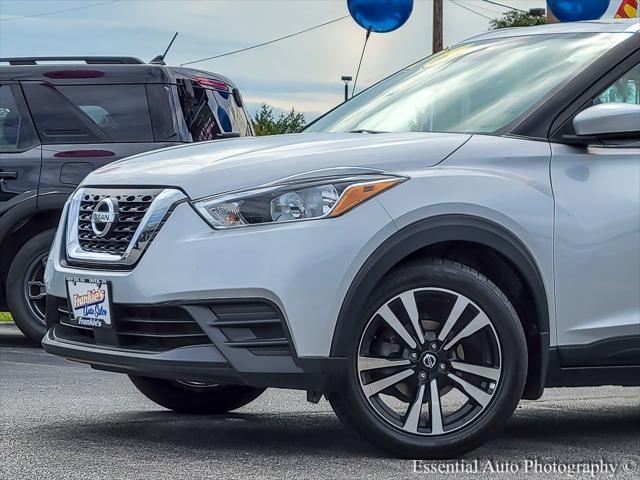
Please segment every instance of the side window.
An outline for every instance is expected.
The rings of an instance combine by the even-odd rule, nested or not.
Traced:
[[[244,110],[236,104],[233,92],[220,90],[215,88],[207,88],[196,82],[185,79],[190,85],[178,88],[181,107],[185,121],[194,142],[212,140],[225,133],[236,133],[241,136],[252,135],[250,124]]]
[[[218,106],[218,117],[225,132],[237,132],[242,136],[251,135],[248,125],[248,120],[243,109],[237,106],[233,93],[214,90],[212,93]]]
[[[594,104],[607,103],[621,103],[640,104],[640,65],[636,65],[621,77],[608,87],[599,95],[594,100]]]
[[[73,85],[57,86],[41,83],[24,83],[23,87],[38,130],[44,143],[52,144],[67,143],[139,142],[152,142],[154,138],[146,92],[144,85]]]
[[[215,105],[215,102],[210,102],[208,90],[191,81],[194,95],[192,99],[182,91],[180,93],[180,102],[186,124],[194,142],[211,140],[221,133],[221,129],[218,122],[211,105]]]
[[[14,93],[9,85],[0,85],[0,152],[17,152],[29,147],[34,143],[34,137],[31,131],[31,124],[24,119],[20,111]]]

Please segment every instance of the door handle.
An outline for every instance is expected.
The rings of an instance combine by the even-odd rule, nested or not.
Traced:
[[[0,179],[5,180],[3,179],[9,180],[13,180],[17,179],[17,172],[7,171],[0,171]]]

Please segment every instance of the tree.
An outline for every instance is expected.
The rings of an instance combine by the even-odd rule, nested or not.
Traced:
[[[304,114],[297,112],[292,108],[288,113],[281,113],[276,120],[273,112],[273,108],[263,103],[259,111],[255,115],[253,119],[254,127],[257,135],[271,135],[291,133],[295,133],[299,131],[305,126],[306,122]]]
[[[515,10],[511,10],[507,12],[504,12],[501,18],[490,20],[490,30],[505,28],[530,26],[546,24],[548,20],[543,16],[536,16],[529,14],[531,13]]]

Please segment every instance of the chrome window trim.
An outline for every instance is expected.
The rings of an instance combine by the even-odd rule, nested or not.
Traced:
[[[106,253],[84,251],[80,245],[78,233],[79,212],[82,197],[87,188],[79,188],[70,199],[66,225],[66,256],[68,261],[76,261],[82,263],[117,265],[134,265],[146,248],[150,240],[169,211],[179,202],[187,199],[186,195],[177,189],[163,189],[152,202],[142,219],[123,255],[117,255]]]

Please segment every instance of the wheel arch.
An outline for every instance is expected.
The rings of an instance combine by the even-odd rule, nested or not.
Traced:
[[[526,388],[522,398],[538,398],[544,389],[549,353],[549,337],[550,325],[548,301],[543,279],[532,254],[517,236],[496,223],[482,218],[466,215],[443,215],[419,221],[405,227],[394,234],[376,249],[359,270],[346,294],[339,312],[331,348],[331,357],[343,357],[347,356],[360,323],[349,320],[358,317],[374,288],[390,270],[417,257],[436,256],[457,260],[483,272],[482,265],[474,265],[474,255],[487,252],[496,255],[496,262],[504,269],[494,271],[494,276],[515,276],[523,285],[527,302],[532,302],[533,310],[530,314],[515,306],[521,318],[529,349],[529,363]],[[490,275],[486,275],[500,287],[500,278],[495,281]]]

